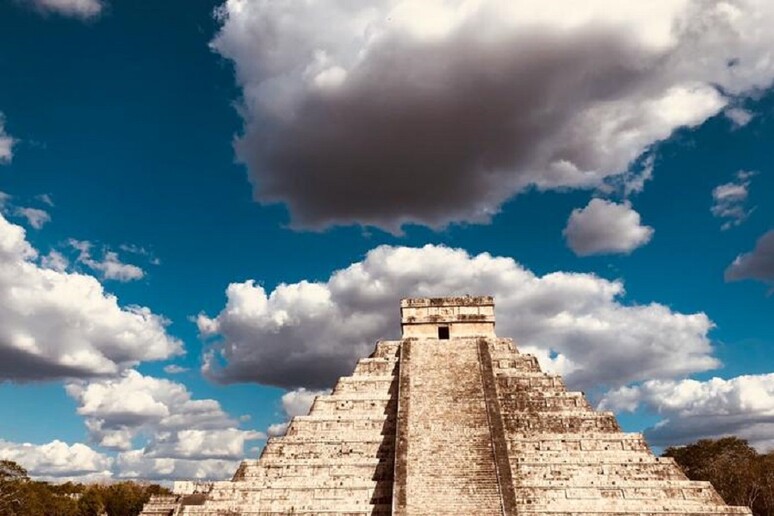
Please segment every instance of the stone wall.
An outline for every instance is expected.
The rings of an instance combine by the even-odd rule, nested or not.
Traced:
[[[448,328],[450,338],[460,338],[480,336],[494,337],[494,329],[495,319],[493,298],[486,296],[465,296],[449,298],[413,298],[401,300],[401,314],[402,338],[433,339],[439,339],[438,327]]]

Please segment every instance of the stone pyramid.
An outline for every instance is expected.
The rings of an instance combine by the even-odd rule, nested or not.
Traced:
[[[594,411],[581,392],[568,391],[559,376],[542,372],[534,356],[519,353],[510,339],[498,338],[494,332],[494,303],[491,297],[408,298],[401,302],[402,340],[378,342],[372,355],[359,361],[352,376],[340,378],[331,395],[317,397],[308,416],[294,417],[285,436],[269,440],[259,460],[243,461],[231,481],[216,482],[207,495],[189,501],[179,498],[156,498],[146,506],[144,515],[273,515],[288,514],[323,515],[493,515],[540,514],[563,515],[699,515],[752,514],[747,508],[727,506],[709,483],[688,480],[671,459],[654,457],[640,434],[622,432],[612,412]]]

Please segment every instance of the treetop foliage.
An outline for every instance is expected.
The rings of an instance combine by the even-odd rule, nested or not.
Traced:
[[[725,437],[718,439],[703,439],[685,446],[667,448],[662,455],[674,459],[690,479],[710,481],[726,503],[733,505],[742,505],[750,507],[756,516],[774,516],[774,450],[764,454],[758,453],[746,440],[735,437]]]
[[[155,484],[148,485],[130,481],[107,484],[85,484],[69,482],[57,484],[31,480],[23,467],[13,461],[0,460],[0,516],[104,516],[137,516],[152,494],[170,494],[168,489]]]

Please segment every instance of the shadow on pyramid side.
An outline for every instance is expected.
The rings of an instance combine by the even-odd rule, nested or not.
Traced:
[[[359,361],[352,376],[340,378],[331,394],[317,397],[308,415],[293,418],[284,437],[270,438],[259,459],[242,463],[231,481],[215,482],[205,496],[153,497],[143,511],[144,516],[198,515],[217,516],[298,514],[353,515],[476,515],[492,514],[611,515],[704,515],[751,514],[748,508],[727,506],[709,483],[688,480],[671,458],[655,458],[640,434],[622,432],[612,412],[594,411],[582,393],[567,390],[560,376],[542,372],[535,356],[519,353],[511,340],[496,337],[492,297],[405,298],[401,303],[402,340],[378,342],[372,355]]]

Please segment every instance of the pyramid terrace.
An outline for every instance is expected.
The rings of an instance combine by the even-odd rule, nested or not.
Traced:
[[[308,415],[293,418],[284,437],[270,438],[259,459],[243,461],[231,480],[207,484],[206,493],[154,498],[145,506],[143,516],[195,515],[199,516],[274,515],[552,515],[556,516],[625,515],[655,516],[752,514],[747,508],[727,506],[709,483],[688,480],[671,458],[655,457],[640,434],[623,432],[612,413],[594,410],[581,392],[568,391],[560,376],[543,372],[534,356],[520,353],[511,339],[496,337],[493,297],[405,298],[401,303],[402,339],[378,342],[372,354],[358,362],[352,375],[340,378],[331,394],[317,397]]]

